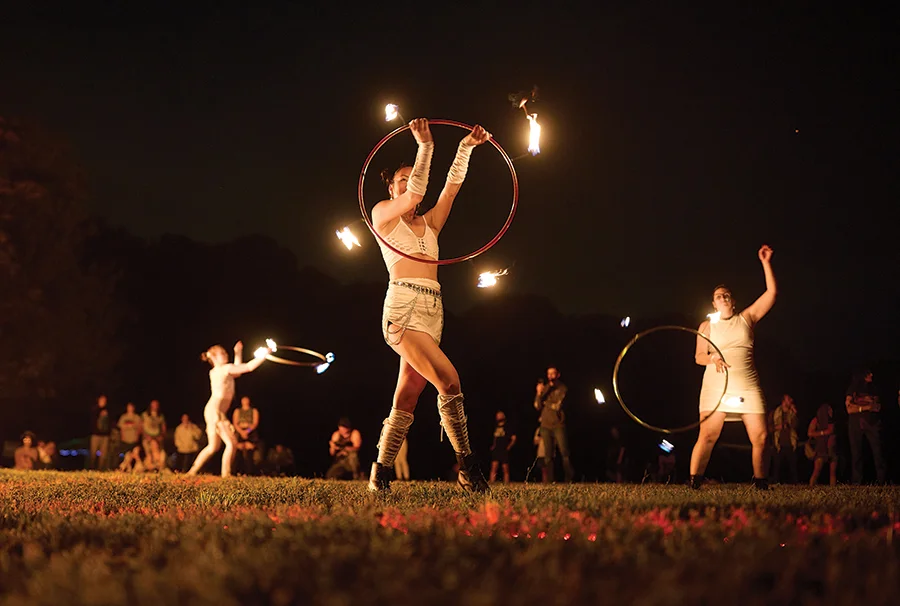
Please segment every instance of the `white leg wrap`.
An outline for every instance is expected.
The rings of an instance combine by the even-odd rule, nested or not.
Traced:
[[[461,456],[466,456],[472,453],[469,443],[467,424],[463,403],[465,398],[462,393],[455,395],[438,395],[438,407],[441,419],[441,424],[456,453]]]
[[[389,416],[384,420],[381,435],[377,446],[379,451],[377,462],[383,466],[392,467],[409,429],[413,422],[414,418],[413,414],[393,407]]]

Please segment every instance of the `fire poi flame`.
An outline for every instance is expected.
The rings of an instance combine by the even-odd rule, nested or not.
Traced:
[[[530,130],[528,151],[534,156],[540,153],[540,145],[541,127],[537,120],[537,113],[531,114],[525,113],[530,123]]]
[[[508,275],[508,269],[504,269],[496,272],[484,272],[479,275],[479,280],[477,286],[480,288],[485,288],[495,286],[497,283],[497,278],[503,276]]]
[[[395,120],[399,115],[399,109],[397,105],[393,104],[387,104],[385,107],[385,121],[389,122]]]
[[[343,230],[335,232],[338,238],[345,246],[348,250],[352,250],[354,246],[361,247],[360,242],[350,229],[349,226],[345,226]]]

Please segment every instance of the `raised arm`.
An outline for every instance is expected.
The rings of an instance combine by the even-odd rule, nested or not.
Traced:
[[[470,157],[474,148],[490,139],[491,135],[477,124],[470,133],[460,142],[456,156],[449,170],[444,187],[435,206],[425,214],[425,219],[435,231],[440,232],[447,220],[454,201],[466,176]]]
[[[405,183],[405,191],[399,192],[392,189],[396,188],[401,189],[404,180],[392,185],[391,199],[382,201],[375,205],[372,211],[372,220],[376,230],[382,229],[389,223],[417,206],[422,200],[426,192],[431,162],[434,146],[433,139],[426,119],[415,119],[410,124],[410,129],[418,144],[418,149],[414,165],[408,179]]]
[[[543,394],[546,389],[546,385],[542,382],[538,382],[536,388],[536,395],[533,403],[536,410],[540,411],[544,405],[543,398]]]
[[[241,341],[237,341],[234,347],[234,364],[238,365],[242,363],[242,359],[243,345]]]
[[[771,263],[773,251],[768,245],[763,245],[757,253],[763,268],[766,282],[766,291],[751,305],[742,312],[749,325],[752,327],[768,313],[774,305],[777,293],[777,286]]]

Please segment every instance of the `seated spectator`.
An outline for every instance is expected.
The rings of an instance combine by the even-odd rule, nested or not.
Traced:
[[[39,459],[38,451],[33,445],[36,440],[34,433],[30,431],[26,431],[21,437],[22,445],[16,449],[14,455],[15,469],[20,470],[31,470],[35,468]]]

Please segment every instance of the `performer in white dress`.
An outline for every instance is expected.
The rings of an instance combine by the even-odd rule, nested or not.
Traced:
[[[225,447],[221,465],[221,476],[226,477],[231,475],[231,467],[235,452],[236,440],[235,432],[226,414],[230,407],[235,393],[235,377],[251,372],[260,366],[266,358],[260,356],[247,363],[242,363],[243,344],[239,341],[234,346],[234,363],[229,362],[227,353],[221,345],[215,345],[201,355],[201,359],[210,363],[212,367],[209,372],[211,392],[211,396],[206,405],[204,411],[208,441],[207,446],[199,453],[187,475],[196,475],[212,455],[219,450],[224,442]],[[272,349],[265,348],[269,354]]]
[[[696,363],[705,367],[699,405],[700,418],[705,419],[700,425],[698,439],[692,453],[690,469],[692,487],[699,489],[714,446],[726,421],[743,421],[752,445],[753,485],[762,489],[767,488],[763,456],[766,439],[765,401],[754,362],[753,348],[754,342],[753,328],[770,310],[775,302],[777,290],[771,263],[772,249],[764,244],[757,253],[763,268],[767,290],[750,306],[738,313],[730,289],[723,285],[718,286],[713,293],[714,314],[700,325],[699,331],[710,338],[721,351],[724,359],[710,347],[706,340],[698,336],[695,357]],[[722,397],[726,366],[728,371],[727,393]],[[716,410],[718,398],[722,400]]]
[[[383,309],[382,329],[385,340],[400,357],[399,375],[390,414],[385,420],[378,445],[379,453],[370,473],[369,491],[380,493],[388,491],[395,460],[413,420],[418,398],[428,382],[436,387],[441,424],[456,454],[459,465],[458,483],[464,490],[484,493],[489,488],[470,446],[459,376],[452,363],[440,348],[443,325],[441,286],[437,281],[437,265],[407,259],[386,247],[379,241],[390,278]],[[416,119],[409,124],[418,145],[414,166],[382,173],[390,198],[377,203],[371,212],[374,228],[395,248],[411,256],[423,259],[438,259],[438,236],[447,221],[453,203],[465,179],[470,156],[475,147],[487,141],[491,135],[478,125],[459,143],[456,156],[435,206],[423,215],[417,215],[417,207],[425,195],[434,145],[427,119]]]

